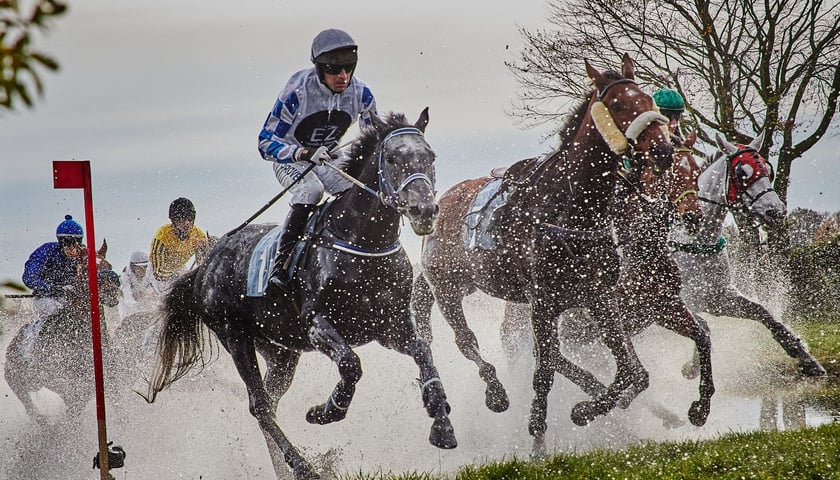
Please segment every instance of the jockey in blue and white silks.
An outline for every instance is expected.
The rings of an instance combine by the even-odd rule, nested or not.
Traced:
[[[377,115],[374,97],[367,85],[354,76],[357,60],[357,45],[345,31],[329,28],[319,33],[312,42],[310,59],[315,66],[293,74],[277,98],[259,134],[258,149],[264,159],[273,163],[275,176],[283,188],[291,187],[291,209],[286,219],[275,264],[282,267],[292,248],[302,234],[307,219],[324,193],[336,194],[348,189],[352,184],[338,173],[323,163],[337,157],[336,166],[351,160],[332,152],[352,124],[359,120],[364,127],[370,125],[372,116]],[[269,282],[282,289],[286,286],[282,276],[275,274]]]

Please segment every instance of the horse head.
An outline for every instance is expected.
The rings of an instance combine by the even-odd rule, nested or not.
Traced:
[[[427,235],[433,232],[438,210],[434,192],[435,177],[434,162],[435,154],[425,139],[424,132],[429,119],[427,107],[421,113],[414,125],[395,126],[395,120],[402,116],[392,114],[390,120],[383,120],[374,115],[372,126],[380,139],[373,156],[378,160],[378,191],[381,202],[386,206],[393,208],[406,217],[415,233],[419,235]]]
[[[666,195],[676,211],[678,217],[690,233],[695,233],[699,227],[703,213],[698,194],[698,180],[702,170],[702,166],[694,155],[692,150],[698,135],[693,131],[680,141],[678,146],[674,150],[674,160],[672,166],[665,174]]]
[[[667,128],[668,119],[659,112],[652,97],[646,94],[635,82],[635,67],[629,55],[625,53],[620,74],[613,72],[600,72],[585,61],[586,70],[596,93],[591,100],[590,111],[595,127],[614,153],[622,155],[633,164],[641,167],[650,166],[657,172],[661,173],[668,169],[673,161],[673,148]]]
[[[743,209],[751,216],[770,228],[778,228],[784,223],[787,208],[773,188],[774,173],[771,164],[757,152],[764,140],[764,132],[747,145],[733,145],[719,134],[715,134],[718,147],[718,151],[714,158],[715,161],[726,158],[726,202],[729,207]]]

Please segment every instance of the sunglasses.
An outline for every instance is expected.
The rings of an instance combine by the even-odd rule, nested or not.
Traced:
[[[343,70],[349,74],[353,71],[356,65],[355,63],[351,63],[347,64],[323,64],[324,70],[327,74],[334,75],[339,75],[341,72]]]

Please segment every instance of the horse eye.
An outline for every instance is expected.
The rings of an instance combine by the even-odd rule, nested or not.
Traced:
[[[738,178],[743,182],[744,182],[752,177],[754,173],[752,166],[748,165],[740,164],[735,167],[735,172]]]

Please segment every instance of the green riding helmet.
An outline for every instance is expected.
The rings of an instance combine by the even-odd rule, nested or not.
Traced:
[[[675,90],[667,88],[663,88],[654,93],[652,96],[657,106],[662,110],[666,110],[678,112],[683,112],[685,109],[685,102],[681,95]]]

